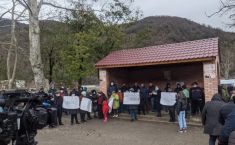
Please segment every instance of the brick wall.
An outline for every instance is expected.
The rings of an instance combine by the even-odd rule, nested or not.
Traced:
[[[107,89],[109,81],[109,77],[108,72],[104,69],[100,69],[99,71],[99,75],[100,87],[101,92],[102,90],[107,96]]]
[[[218,86],[219,82],[218,75],[219,74],[218,71],[218,67],[216,61],[211,61],[213,62],[204,62],[203,64],[204,80],[205,99],[206,102],[211,100],[212,96],[216,93],[218,93]]]

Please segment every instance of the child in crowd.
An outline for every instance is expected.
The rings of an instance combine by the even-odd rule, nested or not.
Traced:
[[[114,91],[113,91],[111,96],[113,99],[113,117],[118,117],[118,110],[120,106],[119,98],[118,94]]]
[[[185,98],[183,93],[181,90],[177,95],[176,111],[178,115],[179,131],[180,133],[187,132],[187,126],[185,116],[187,108],[186,98]]]
[[[102,110],[104,118],[104,121],[106,124],[108,115],[109,108],[107,98],[104,98],[102,106]]]

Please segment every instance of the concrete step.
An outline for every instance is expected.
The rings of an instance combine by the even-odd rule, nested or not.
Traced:
[[[161,123],[174,124],[178,124],[178,122],[174,122],[174,123],[168,121],[169,119],[169,115],[165,114],[162,115],[162,117],[157,117],[151,113],[147,115],[138,115],[138,120],[141,121],[150,122]],[[187,125],[192,126],[202,127],[202,125],[200,119],[197,117],[193,117],[192,119],[192,117],[189,119],[187,119]],[[126,113],[122,113],[117,119],[130,120],[130,115]]]

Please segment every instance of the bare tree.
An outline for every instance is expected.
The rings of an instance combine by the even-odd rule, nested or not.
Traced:
[[[16,1],[14,0],[12,0],[12,4],[11,19],[11,42],[9,50],[8,48],[7,63],[7,69],[8,85],[8,89],[11,89],[13,85],[15,78],[17,62],[18,58],[17,50],[17,46],[16,31],[15,33],[16,27],[15,13]],[[12,53],[13,48],[15,51],[15,59],[13,67],[13,70],[11,74],[11,66],[10,64]]]
[[[231,52],[231,51],[227,49],[222,52],[221,53],[222,60],[221,63],[221,73],[224,77],[225,79],[229,79],[230,77],[230,71],[233,69],[234,65],[234,61],[233,63],[234,57],[234,56]]]
[[[219,15],[217,14],[224,15],[228,15],[229,19],[230,19],[234,22],[228,25],[231,27],[234,27],[235,25],[235,21],[234,23],[235,19],[235,12],[234,14],[235,6],[235,0],[220,0],[220,2],[221,6],[220,6],[219,10],[209,15],[208,17],[213,17],[215,15]]]
[[[8,89],[12,89],[13,85],[13,84],[15,81],[16,71],[18,59],[18,45],[16,35],[16,21],[20,18],[18,17],[22,16],[25,10],[19,13],[17,13],[16,8],[17,4],[16,0],[12,0],[12,7],[1,14],[1,18],[5,15],[9,13],[11,16],[11,24],[9,25],[1,26],[4,27],[11,27],[10,37],[10,43],[7,43],[1,42],[1,44],[7,45],[7,73],[8,85]],[[14,60],[13,67],[11,62],[13,54],[14,56]]]
[[[61,6],[58,5],[55,1],[51,0],[25,0],[15,0],[18,2],[27,10],[29,19],[28,18],[29,28],[29,47],[30,53],[29,58],[34,77],[36,88],[38,89],[42,86],[48,85],[48,81],[45,78],[45,76],[43,70],[43,66],[41,54],[40,41],[40,35],[39,18],[39,14],[42,6],[45,5],[59,9],[61,9],[69,11],[84,12],[84,10],[82,9],[80,10],[68,8]],[[92,9],[92,11],[96,11],[100,12],[103,11],[101,7],[101,10],[96,10]],[[126,8],[121,5],[120,4],[120,8],[124,9]],[[129,10],[125,13],[129,14]],[[119,20],[118,17],[115,17],[115,18]],[[14,42],[17,42],[14,40],[13,38]],[[79,1],[80,0],[76,1],[79,2]],[[80,1],[83,2],[83,0]]]

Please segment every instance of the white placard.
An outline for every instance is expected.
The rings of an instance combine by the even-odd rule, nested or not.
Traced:
[[[176,102],[176,94],[178,93],[172,92],[161,92],[161,97],[160,104],[167,106],[173,106]]]
[[[79,109],[79,108],[80,104],[79,106],[80,101],[78,96],[64,96],[63,99],[63,108],[66,109]]]
[[[112,111],[114,99],[112,97],[108,100],[109,112],[110,114]]]
[[[82,98],[80,109],[84,111],[92,112],[92,101],[90,99],[86,98]]]
[[[140,96],[139,92],[126,92],[125,91],[124,96],[123,104],[128,105],[139,105],[140,103]]]

